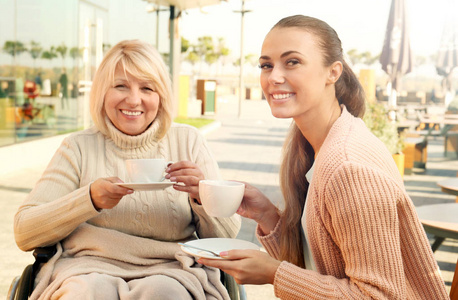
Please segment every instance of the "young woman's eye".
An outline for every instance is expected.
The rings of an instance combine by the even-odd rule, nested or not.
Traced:
[[[124,88],[127,87],[123,84],[118,84],[114,86],[114,87],[118,89]]]
[[[272,67],[273,66],[269,63],[263,63],[258,66],[258,67],[263,70],[266,69],[271,69]]]
[[[291,66],[292,66],[296,65],[300,63],[299,60],[295,59],[291,59],[287,61],[286,64],[286,65]]]

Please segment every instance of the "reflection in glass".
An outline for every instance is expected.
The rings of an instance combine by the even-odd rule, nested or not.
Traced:
[[[41,137],[82,129],[83,103],[79,103],[79,99],[85,99],[84,95],[78,91],[78,83],[85,73],[81,72],[83,47],[79,44],[77,24],[79,1],[57,1],[9,0],[5,6],[9,8],[0,13],[0,19],[13,8],[14,12],[7,17],[16,26],[8,26],[0,35],[0,46],[2,50],[0,56],[0,124],[0,146]],[[86,80],[91,80],[92,73]]]
[[[138,39],[152,40],[156,31],[154,19],[150,17],[145,9],[145,2],[137,0],[68,0],[64,1],[46,0],[0,0],[0,139],[0,146],[83,129],[92,125],[89,112],[89,93],[93,75],[105,52],[114,44],[123,39]],[[111,40],[107,41],[110,34]]]

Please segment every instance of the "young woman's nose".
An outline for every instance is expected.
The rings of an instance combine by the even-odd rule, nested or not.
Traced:
[[[271,71],[269,77],[269,82],[274,85],[284,83],[285,79],[284,78],[284,74],[281,68],[277,68],[273,67]]]

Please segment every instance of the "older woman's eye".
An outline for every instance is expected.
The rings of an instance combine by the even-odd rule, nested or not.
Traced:
[[[155,90],[151,87],[143,87],[142,89],[148,92],[155,92]]]

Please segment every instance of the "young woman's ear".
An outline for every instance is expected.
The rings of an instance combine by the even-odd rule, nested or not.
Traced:
[[[343,66],[341,62],[340,61],[336,61],[330,66],[329,71],[328,79],[327,83],[329,84],[333,84],[339,79],[341,75],[343,70]]]

